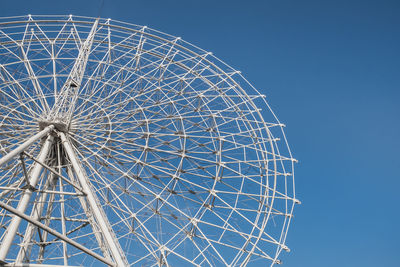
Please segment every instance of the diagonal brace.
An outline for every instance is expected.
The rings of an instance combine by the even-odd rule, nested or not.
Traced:
[[[30,138],[25,142],[4,156],[0,159],[0,167],[5,164],[11,160],[16,156],[22,152],[30,146],[35,142],[45,136],[54,129],[54,125],[49,125],[40,132]]]
[[[111,266],[115,266],[115,264],[106,259],[89,249],[69,238],[56,231],[42,223],[38,221],[33,219],[29,216],[21,212],[9,205],[0,201],[0,207],[6,210],[36,226],[49,233],[66,242],[93,257]]]

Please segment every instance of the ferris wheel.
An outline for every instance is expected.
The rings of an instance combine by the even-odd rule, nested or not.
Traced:
[[[105,19],[74,16],[28,16],[0,18],[0,261],[6,266],[97,266],[102,264],[112,266],[214,266],[273,265],[280,262],[278,257],[282,250],[289,250],[285,242],[294,207],[299,201],[295,198],[293,166],[294,162],[283,131],[284,126],[276,117],[262,95],[238,72],[209,53],[176,37],[146,27]]]

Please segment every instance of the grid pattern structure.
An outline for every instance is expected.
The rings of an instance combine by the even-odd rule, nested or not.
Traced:
[[[285,241],[295,203],[293,160],[281,124],[262,95],[246,81],[241,74],[209,53],[178,38],[141,26],[105,19],[70,16],[26,16],[0,18],[0,158],[18,150],[19,154],[0,166],[0,195],[2,206],[0,213],[0,260],[10,263],[85,265],[97,264],[155,266],[207,266],[259,264],[272,265],[280,262],[278,257],[282,250],[288,250]],[[39,133],[44,133],[20,151],[20,145]],[[56,231],[62,236],[54,236],[43,225]],[[21,219],[22,214],[28,215],[32,221]],[[80,243],[86,250],[76,246],[72,242]],[[7,247],[5,239],[11,240]]]

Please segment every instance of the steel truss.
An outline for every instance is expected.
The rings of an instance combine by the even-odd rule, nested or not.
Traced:
[[[282,250],[290,251],[285,242],[295,203],[300,203],[295,197],[293,167],[294,162],[283,131],[283,127],[261,95],[236,71],[208,53],[177,38],[145,27],[115,21],[82,17],[28,16],[0,19],[0,263],[6,266],[63,266],[104,264],[111,266],[145,265],[156,266],[185,265],[206,266],[225,265],[242,266],[255,262],[273,265],[281,262],[278,258]]]

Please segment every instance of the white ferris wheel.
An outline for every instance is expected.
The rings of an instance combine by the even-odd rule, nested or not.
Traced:
[[[280,262],[278,257],[282,250],[290,250],[284,243],[296,201],[294,189],[293,159],[280,123],[264,99],[239,73],[209,53],[178,38],[146,27],[105,19],[74,16],[29,16],[0,18],[0,263],[6,266],[131,266],[270,266]]]

